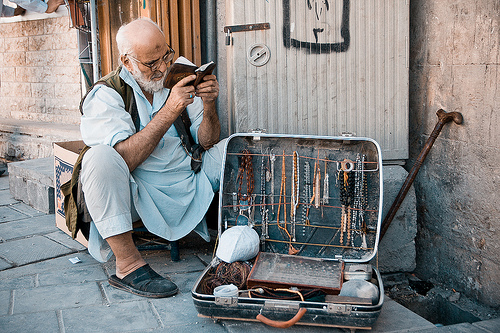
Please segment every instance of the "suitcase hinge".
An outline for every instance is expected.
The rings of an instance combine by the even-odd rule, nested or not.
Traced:
[[[350,314],[352,310],[352,305],[342,304],[337,304],[329,303],[327,306],[327,311],[328,313],[341,314]]]
[[[216,305],[229,306],[236,306],[238,303],[238,297],[215,297],[215,303]]]

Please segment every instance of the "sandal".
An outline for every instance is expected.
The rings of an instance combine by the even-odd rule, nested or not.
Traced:
[[[109,284],[114,287],[140,296],[155,298],[161,298],[175,295],[178,291],[178,287],[171,281],[161,276],[157,273],[147,264],[120,279],[115,275],[110,276],[108,280]]]

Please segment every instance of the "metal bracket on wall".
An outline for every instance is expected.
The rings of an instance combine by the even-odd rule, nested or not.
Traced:
[[[270,29],[270,24],[268,23],[256,23],[254,24],[236,25],[230,26],[226,26],[224,27],[224,31],[226,34],[226,45],[231,45],[231,33],[236,32],[244,32],[260,30],[266,30]]]

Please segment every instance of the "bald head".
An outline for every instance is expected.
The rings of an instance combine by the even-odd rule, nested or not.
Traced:
[[[165,36],[156,23],[147,18],[140,18],[120,27],[117,33],[116,38],[118,48],[120,55],[129,54],[149,53],[157,51],[165,46]]]

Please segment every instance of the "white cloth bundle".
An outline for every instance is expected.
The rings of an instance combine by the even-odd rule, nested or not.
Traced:
[[[219,244],[216,252],[216,256],[223,261],[229,263],[248,260],[253,258],[259,253],[259,237],[256,231],[251,226],[234,226],[224,231],[219,240]]]

